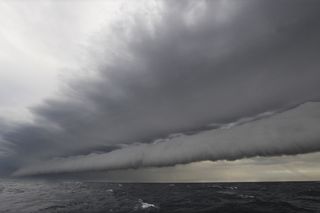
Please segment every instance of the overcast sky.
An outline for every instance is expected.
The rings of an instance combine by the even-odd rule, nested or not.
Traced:
[[[0,2],[0,175],[8,176],[48,175],[99,178],[110,180],[137,181],[248,181],[271,180],[320,180],[320,169],[317,163],[320,157],[320,83],[319,61],[320,47],[320,19],[319,14],[320,2],[313,0],[283,0],[279,1],[257,0],[177,1],[70,1],[4,1]]]

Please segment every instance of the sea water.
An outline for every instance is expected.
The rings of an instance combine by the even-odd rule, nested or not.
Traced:
[[[2,180],[0,183],[0,213],[79,213],[84,212],[88,213],[109,212],[166,212],[170,213],[179,212],[183,213],[194,212],[219,212],[223,213],[234,212],[240,213],[241,212],[282,212],[286,213],[295,212],[320,212],[320,182],[283,182],[261,183],[121,183],[93,182],[65,181],[42,181]]]

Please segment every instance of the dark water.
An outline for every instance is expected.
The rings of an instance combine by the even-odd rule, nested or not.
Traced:
[[[286,212],[320,212],[320,182],[262,183],[211,183],[189,184],[185,183],[181,184],[124,184],[93,182],[45,182],[0,181],[0,212],[16,213],[25,212],[50,213],[77,213],[86,212],[90,213],[105,212],[167,212],[171,213],[178,212],[184,213],[193,212],[215,212],[219,213],[238,212]]]

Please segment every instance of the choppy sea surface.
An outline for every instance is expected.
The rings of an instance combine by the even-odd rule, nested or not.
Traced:
[[[234,212],[238,213],[245,212],[282,212],[286,213],[295,212],[320,212],[320,182],[300,182],[256,183],[159,183],[152,184],[148,183],[117,183],[95,182],[80,182],[70,181],[66,182],[50,181],[8,181],[0,180],[0,213],[94,213],[121,212],[125,213],[130,212],[165,212],[172,213],[179,212],[183,213],[194,212],[208,212],[223,213]]]

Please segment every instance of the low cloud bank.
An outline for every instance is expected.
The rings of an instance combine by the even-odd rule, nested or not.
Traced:
[[[312,152],[320,149],[320,103],[307,103],[298,107],[261,120],[258,120],[230,128],[223,128],[206,131],[193,135],[188,136],[184,135],[177,136],[170,139],[149,144],[137,144],[103,154],[92,154],[55,159],[39,163],[19,169],[13,174],[17,176],[86,171],[95,170],[112,170],[156,166],[169,166],[205,160],[219,160],[224,159],[231,160],[248,157],[259,156],[269,156],[293,154]]]

